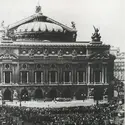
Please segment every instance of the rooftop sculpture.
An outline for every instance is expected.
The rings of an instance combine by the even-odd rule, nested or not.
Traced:
[[[98,34],[99,30],[98,28],[95,28],[95,26],[93,26],[95,31],[92,35],[91,39],[92,37],[92,41],[100,41],[101,37],[100,34],[99,32]]]

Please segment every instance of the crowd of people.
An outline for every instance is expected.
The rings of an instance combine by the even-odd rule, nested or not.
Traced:
[[[116,123],[114,123],[116,116],[118,115],[116,111],[119,105],[117,103],[113,103],[112,101],[112,103],[96,105],[88,106],[74,107],[56,108],[32,108],[24,107],[6,106],[8,105],[2,106],[0,108],[0,121],[1,125],[2,123],[6,125],[116,125]],[[118,125],[122,124],[120,123],[118,123]]]

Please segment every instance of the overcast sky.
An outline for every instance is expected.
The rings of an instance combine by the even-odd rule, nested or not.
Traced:
[[[76,23],[76,27],[78,32],[77,41],[89,41],[91,40],[91,36],[94,31],[93,29],[93,25],[94,25],[100,29],[100,35],[101,33],[103,43],[109,44],[116,47],[120,47],[121,51],[125,51],[124,46],[125,48],[125,0],[39,0],[41,7],[42,5],[42,10],[43,14],[56,20],[68,26],[71,26],[71,21],[73,21]],[[38,0],[0,0],[0,22],[5,21],[5,25],[8,25],[27,17],[30,16],[35,13],[35,7],[37,4]]]

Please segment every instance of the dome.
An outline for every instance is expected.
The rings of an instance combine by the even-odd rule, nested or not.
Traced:
[[[71,28],[55,20],[50,18],[47,16],[43,15],[41,11],[41,7],[39,5],[37,6],[36,7],[36,12],[35,14],[28,17],[15,23],[8,26],[9,32],[9,37],[13,39],[12,40],[20,42],[23,41],[41,42],[45,41],[54,42],[69,42],[76,41],[77,32],[75,28]]]
[[[47,32],[45,31],[52,32],[63,32],[63,28],[62,27],[52,23],[46,22],[33,22],[25,24],[24,24],[18,27],[16,31],[15,30],[16,33],[31,32],[41,32],[39,31],[43,32]]]

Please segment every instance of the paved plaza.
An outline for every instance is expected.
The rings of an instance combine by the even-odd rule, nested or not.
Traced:
[[[84,100],[74,100],[66,102],[66,101],[61,102],[55,101],[45,101],[47,102],[41,101],[23,101],[21,102],[21,106],[30,107],[34,107],[45,108],[49,107],[47,108],[55,108],[68,107],[83,106],[87,106],[94,105],[97,103],[92,99],[88,99],[86,100],[82,101]],[[10,101],[6,101],[5,104],[6,105],[16,106],[20,106],[20,102],[19,101],[15,101],[11,102]],[[108,101],[101,101],[98,103],[105,103]],[[2,104],[1,101],[0,104]]]

